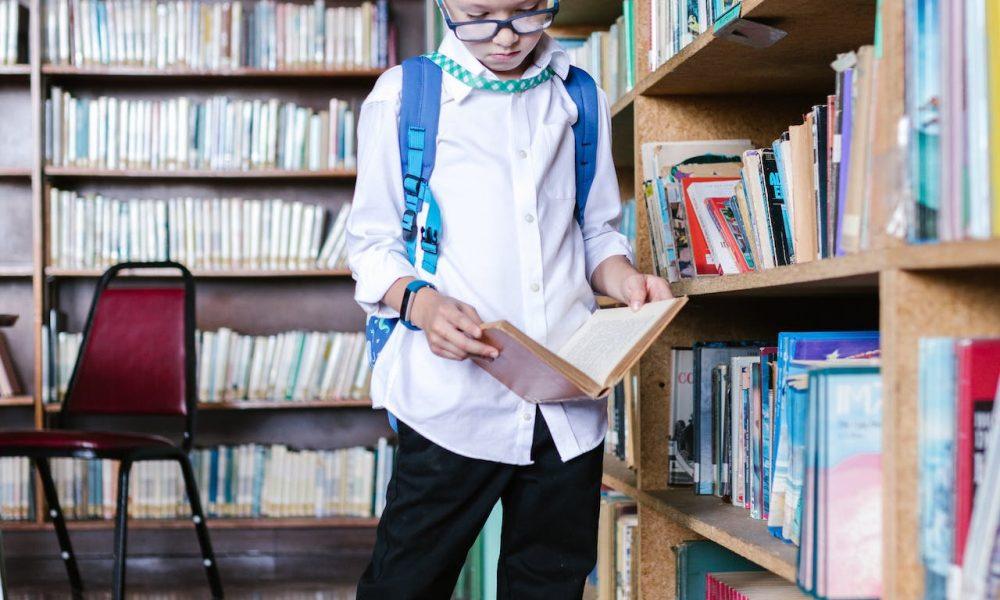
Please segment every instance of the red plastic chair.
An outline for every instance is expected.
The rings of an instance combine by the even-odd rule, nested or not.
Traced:
[[[193,276],[183,265],[175,262],[122,263],[109,268],[99,280],[87,320],[80,352],[54,429],[0,432],[0,456],[30,456],[39,474],[74,596],[81,596],[83,587],[49,466],[49,457],[67,457],[120,460],[114,542],[113,599],[124,598],[126,563],[127,511],[130,467],[134,462],[146,460],[176,460],[180,465],[212,596],[223,598],[223,589],[188,452],[192,447],[197,399],[195,357],[195,294]],[[149,417],[175,416],[183,418],[183,437],[179,445],[160,435],[68,429],[61,428],[74,417],[83,415]],[[108,287],[114,277],[123,269],[174,268],[180,271],[182,284],[135,287]]]

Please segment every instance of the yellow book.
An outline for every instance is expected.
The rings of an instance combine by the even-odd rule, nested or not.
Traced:
[[[990,175],[992,206],[992,235],[1000,238],[1000,33],[1000,5],[996,2],[987,2],[986,17],[988,37],[989,106],[990,122],[989,138],[990,156]]]

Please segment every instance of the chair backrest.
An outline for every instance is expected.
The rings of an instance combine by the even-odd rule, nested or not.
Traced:
[[[174,262],[122,263],[109,268],[98,282],[73,374],[69,382],[63,407],[63,414],[140,415],[171,415],[188,417],[185,441],[190,440],[193,415],[196,407],[194,282],[191,274],[184,266]],[[181,273],[180,283],[109,288],[112,279],[123,269],[142,269],[147,268],[177,268]]]

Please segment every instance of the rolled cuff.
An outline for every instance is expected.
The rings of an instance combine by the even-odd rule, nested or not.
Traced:
[[[626,237],[619,232],[611,230],[597,235],[585,241],[586,268],[587,280],[591,281],[593,273],[600,264],[609,257],[619,255],[624,256],[631,264],[635,265],[634,253]]]
[[[417,272],[405,257],[393,251],[369,253],[355,257],[351,262],[352,275],[356,282],[354,299],[368,315],[386,318],[397,318],[399,314],[397,310],[383,303],[382,300],[392,285],[402,277],[417,277]]]

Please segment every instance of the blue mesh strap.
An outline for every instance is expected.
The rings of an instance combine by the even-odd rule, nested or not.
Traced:
[[[576,155],[576,219],[582,230],[586,205],[596,171],[597,144],[599,125],[599,116],[597,86],[592,77],[586,71],[572,65],[564,82],[564,86],[578,109],[578,117],[572,128],[574,134]]]

